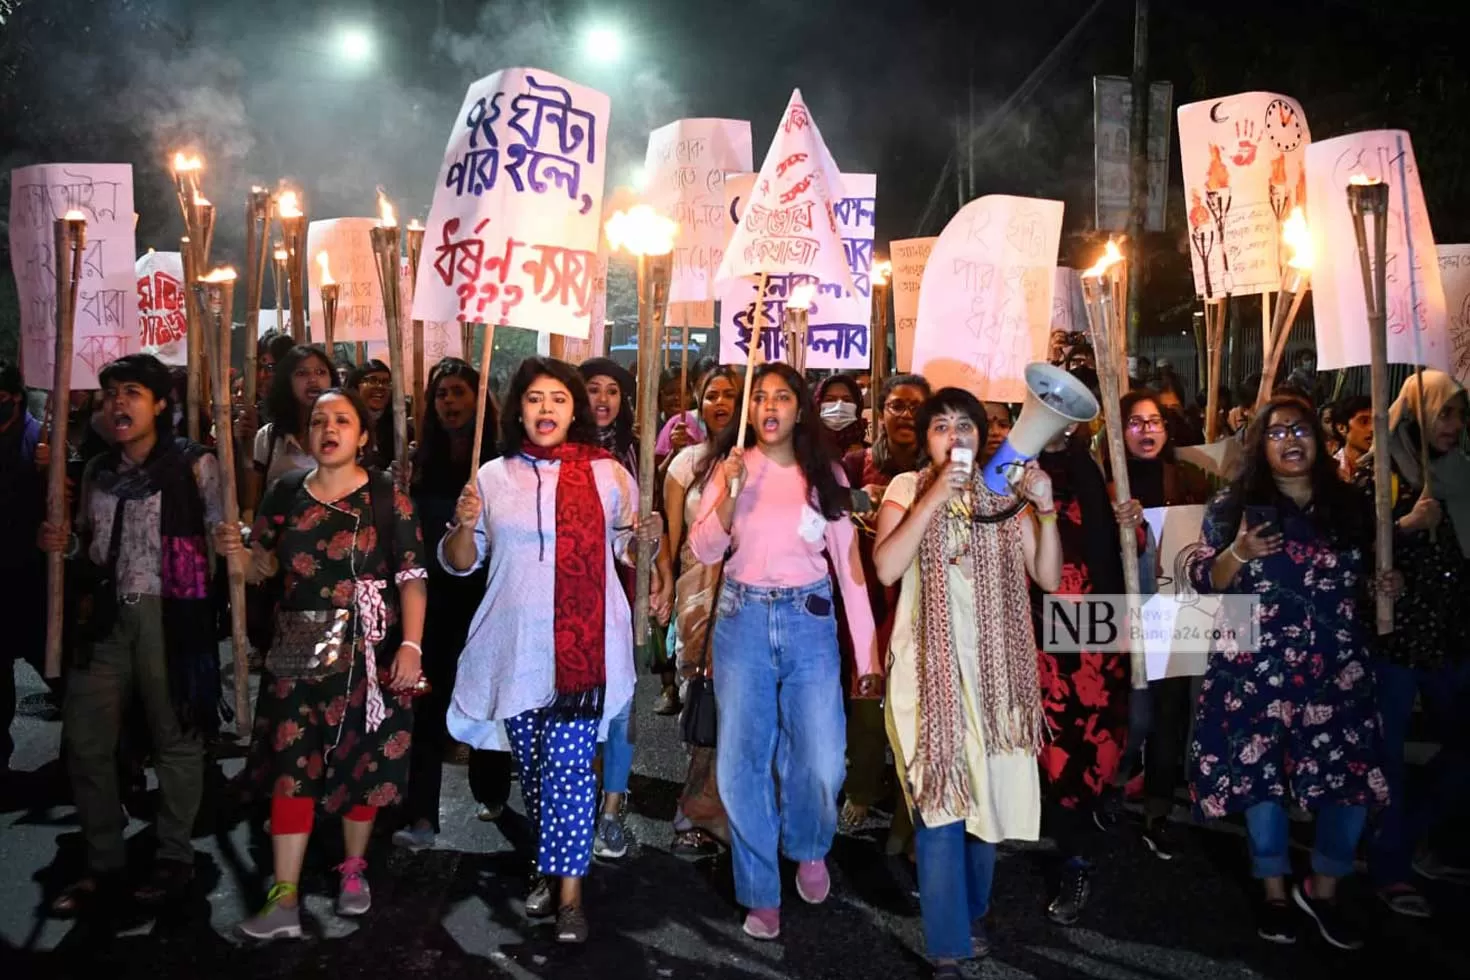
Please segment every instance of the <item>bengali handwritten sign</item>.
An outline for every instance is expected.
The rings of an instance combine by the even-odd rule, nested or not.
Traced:
[[[1095,219],[1098,230],[1122,232],[1127,230],[1131,211],[1132,164],[1130,144],[1131,140],[1132,84],[1129,78],[1115,76],[1094,76],[1095,186]],[[1164,232],[1168,174],[1168,156],[1171,132],[1172,82],[1153,82],[1149,90],[1147,155],[1147,200],[1145,229],[1154,232]]]
[[[918,312],[921,282],[926,264],[938,238],[930,237],[891,241],[889,246],[892,269],[892,292],[894,309],[896,366],[899,374],[912,371],[914,338]]]
[[[1087,332],[1089,325],[1080,272],[1070,267],[1058,266],[1054,272],[1054,279],[1051,330],[1052,334],[1060,333]]]
[[[274,309],[261,309],[259,315],[257,338],[263,337],[272,330],[282,333],[290,333],[291,327],[291,313],[289,309],[278,311]]]
[[[45,164],[13,169],[11,177],[9,243],[20,308],[20,347],[25,385],[49,390],[54,384],[56,292],[54,221],[72,210],[80,210],[88,221],[75,310],[73,357],[70,382],[73,390],[97,389],[99,369],[117,358],[140,350],[135,262],[133,181],[130,164]]]
[[[650,133],[645,162],[646,184],[643,201],[680,226],[675,242],[669,297],[670,305],[666,319],[669,326],[714,326],[714,280],[732,231],[727,225],[724,181],[726,172],[743,173],[753,169],[751,128],[749,121],[705,118],[677,120]]]
[[[1463,385],[1470,376],[1470,244],[1450,244],[1437,246],[1439,271],[1446,300],[1447,321],[1452,362],[1451,375]]]
[[[601,219],[610,102],[606,95],[538,69],[513,68],[498,72],[471,84],[451,130],[428,218],[412,313],[419,320],[531,325],[540,331],[585,339],[595,298],[594,284]]]
[[[155,355],[167,365],[185,365],[187,361],[187,319],[181,255],[177,252],[149,252],[136,259],[135,270],[139,320],[139,351]]]
[[[1306,153],[1308,222],[1315,246],[1312,286],[1319,371],[1371,364],[1370,338],[1361,266],[1346,190],[1351,176],[1360,175],[1387,182],[1389,189],[1385,298],[1388,363],[1415,363],[1450,371],[1453,365],[1447,325],[1446,299],[1440,277],[1438,255],[1409,135],[1396,129],[1353,134],[1311,144]],[[1373,229],[1371,217],[1367,223],[1371,256]]]
[[[913,366],[936,388],[953,385],[967,389],[982,400],[1021,402],[1026,394],[1023,371],[1028,363],[1045,359],[1053,311],[1053,294],[1063,212],[1062,202],[991,194],[969,203],[951,219],[934,246],[923,275],[915,337]]]
[[[308,323],[312,326],[313,341],[324,342],[324,316],[320,290],[323,280],[323,272],[318,256],[326,254],[332,279],[339,285],[339,296],[334,328],[334,343],[386,341],[387,329],[376,258],[372,250],[370,232],[378,224],[377,219],[364,216],[310,221],[307,236],[308,294]]]
[[[793,290],[804,284],[812,285],[816,292],[808,309],[807,368],[860,369],[868,367],[871,311],[871,275],[875,229],[876,175],[865,174],[838,176],[843,196],[833,203],[849,285],[817,274],[779,273],[769,275],[763,309],[762,350],[766,360],[787,359],[785,339],[780,328]],[[721,315],[721,362],[739,364],[747,361],[754,324],[757,285],[749,279],[736,279],[718,284]],[[752,173],[726,176],[725,187],[732,216],[743,214],[759,176]]]
[[[798,88],[792,94],[752,190],[746,194],[739,220],[716,273],[716,284],[760,274],[807,276],[853,290],[847,242],[840,233],[835,206],[845,193],[841,177]]]
[[[1303,204],[1307,186],[1303,168],[1304,155],[1312,137],[1299,102],[1277,93],[1252,92],[1180,106],[1178,120],[1188,224],[1195,284],[1197,296],[1252,295],[1279,289],[1284,255],[1280,244],[1281,227],[1293,206]]]

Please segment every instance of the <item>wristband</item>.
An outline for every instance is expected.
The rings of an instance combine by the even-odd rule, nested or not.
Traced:
[[[1228,554],[1232,557],[1239,563],[1243,565],[1249,561],[1245,558],[1236,550],[1235,542],[1233,542],[1228,549]]]
[[[1037,511],[1037,518],[1040,523],[1055,523],[1057,520],[1057,515],[1054,509],[1051,511]]]
[[[423,650],[419,643],[409,640],[404,640],[399,643],[400,648],[405,647],[410,647],[417,651],[422,657],[423,653]]]
[[[70,560],[75,558],[79,553],[81,548],[79,536],[75,533],[68,534],[67,545],[62,554],[63,560]]]

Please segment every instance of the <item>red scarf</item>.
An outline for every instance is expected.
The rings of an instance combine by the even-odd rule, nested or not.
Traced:
[[[568,442],[548,449],[526,441],[520,451],[530,459],[539,476],[538,460],[555,460],[561,463],[555,502],[554,648],[555,652],[557,709],[580,715],[600,715],[606,675],[605,618],[606,595],[605,552],[607,545],[605,517],[591,462],[615,457],[597,446]]]

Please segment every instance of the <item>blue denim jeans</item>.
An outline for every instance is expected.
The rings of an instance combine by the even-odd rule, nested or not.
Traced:
[[[836,626],[828,580],[797,588],[770,588],[747,586],[726,578],[718,600],[714,639],[714,682],[718,702],[717,785],[729,819],[736,899],[747,908],[779,908],[781,891],[777,851],[796,861],[822,859],[828,853],[837,828],[837,798],[845,772],[845,727]]]
[[[626,793],[633,760],[633,746],[629,739],[629,721],[633,703],[631,699],[619,715],[610,721],[606,740],[603,744],[602,788],[605,793]]]
[[[931,829],[917,820],[915,837],[921,913],[928,956],[934,960],[957,960],[973,958],[972,923],[987,914],[992,886],[996,856],[996,845],[968,835],[962,821]]]
[[[1375,885],[1380,888],[1410,880],[1413,851],[1434,827],[1470,797],[1470,683],[1470,661],[1428,670],[1382,663],[1375,664],[1376,695],[1382,726],[1383,750],[1382,768],[1389,788],[1389,805],[1377,814],[1368,845],[1369,871]],[[1440,749],[1426,767],[1422,785],[1408,791],[1405,746],[1416,696],[1422,697],[1424,710]]]
[[[1366,808],[1361,806],[1326,805],[1314,811],[1315,835],[1312,863],[1312,871],[1330,877],[1345,877],[1353,872],[1355,851],[1366,821]],[[1289,821],[1285,808],[1277,802],[1262,802],[1248,809],[1245,816],[1253,876],[1260,879],[1290,875],[1289,840]]]

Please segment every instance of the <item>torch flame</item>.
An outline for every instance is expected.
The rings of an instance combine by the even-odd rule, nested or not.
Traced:
[[[1375,177],[1370,177],[1365,174],[1354,174],[1349,179],[1349,184],[1363,186],[1382,183],[1380,179]]]
[[[210,201],[202,196],[196,191],[193,196],[193,204],[197,207],[207,207],[212,206]]]
[[[804,283],[793,288],[786,304],[787,308],[792,309],[805,310],[809,308],[816,293],[816,286],[811,283]]]
[[[86,219],[85,215],[81,210],[73,209],[65,213],[64,220],[69,221],[85,221]]]
[[[1115,241],[1110,239],[1107,244],[1103,255],[1094,266],[1082,273],[1082,277],[1094,277],[1102,280],[1112,266],[1122,261],[1123,257]]]
[[[303,216],[296,192],[292,190],[286,190],[281,193],[278,199],[278,215],[283,218],[297,218]]]
[[[672,251],[678,228],[676,223],[660,215],[647,205],[638,205],[627,211],[619,211],[613,214],[606,223],[605,228],[609,243],[612,249],[622,248],[634,255],[664,255]]]
[[[1313,244],[1302,208],[1298,206],[1293,208],[1283,225],[1282,234],[1283,241],[1293,252],[1287,264],[1293,268],[1305,271],[1311,268],[1314,258]]]
[[[892,269],[892,264],[888,260],[874,264],[871,274],[871,280],[873,285],[886,285],[891,275]]]
[[[411,219],[407,227],[407,230],[412,231],[423,231],[424,227],[420,221],[416,219]]]
[[[197,155],[187,156],[181,151],[174,154],[172,169],[176,174],[195,171],[202,169],[202,161]]]
[[[216,283],[230,282],[236,279],[237,275],[234,269],[230,267],[217,268],[201,279],[202,282],[211,284]]]
[[[321,269],[321,286],[334,285],[335,281],[330,273],[328,255],[325,251],[320,251],[317,256],[316,259]]]
[[[380,211],[380,216],[379,227],[393,227],[397,224],[395,212],[389,200],[381,190],[378,193],[378,200]]]
[[[276,262],[286,262],[290,256],[288,252],[279,242],[273,252],[273,257]]]

